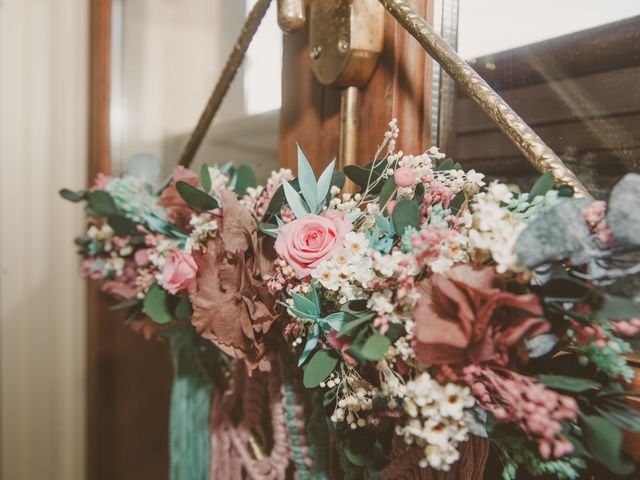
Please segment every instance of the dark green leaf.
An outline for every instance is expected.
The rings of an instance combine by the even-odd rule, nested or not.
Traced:
[[[188,296],[182,296],[178,302],[175,308],[174,313],[175,317],[179,320],[186,320],[190,318],[193,312],[191,303]]]
[[[203,211],[213,210],[219,206],[217,201],[211,196],[188,183],[183,181],[178,181],[176,185],[176,190],[183,200],[192,208],[196,210]]]
[[[384,335],[389,339],[392,344],[399,338],[407,333],[403,325],[396,323],[391,323]]]
[[[595,314],[597,318],[605,320],[626,320],[640,316],[640,306],[632,300],[627,298],[610,295],[605,295]]]
[[[455,164],[452,158],[446,158],[440,165],[433,170],[436,171],[441,171],[450,170],[454,169]]]
[[[425,192],[425,188],[423,183],[417,183],[415,187],[413,198],[413,200],[419,204],[421,204],[423,200]]]
[[[119,310],[129,308],[140,304],[142,302],[138,299],[130,299],[121,302],[117,304],[110,307],[110,310],[114,310],[112,311]]]
[[[390,199],[396,188],[396,184],[394,178],[390,177],[384,184],[381,191],[379,196],[378,203],[381,208],[386,205],[388,200]]]
[[[629,475],[633,470],[633,464],[623,458],[622,451],[622,433],[618,428],[608,421],[599,416],[593,415],[583,417],[583,429],[585,442],[587,447],[593,458],[613,472],[619,475]]]
[[[536,181],[531,189],[530,194],[530,200],[538,196],[544,196],[547,192],[553,188],[554,181],[554,177],[552,171],[547,171],[540,177]]]
[[[83,200],[86,196],[86,192],[80,191],[81,192],[76,192],[69,189],[64,188],[64,189],[59,190],[59,195],[64,199],[72,202],[77,203]]]
[[[112,228],[117,235],[134,235],[137,231],[137,224],[131,220],[121,215],[110,215],[108,218],[108,223]]]
[[[94,192],[89,192],[88,197],[89,201],[88,206],[92,210],[99,216],[104,216],[115,215],[119,213],[114,201],[110,194],[105,191],[96,191]]]
[[[200,181],[203,191],[207,193],[211,191],[212,186],[212,182],[210,174],[208,165],[202,164],[200,170]]]
[[[359,186],[362,191],[366,190],[368,183],[377,180],[378,176],[374,173],[371,172],[371,171],[356,165],[348,165],[343,168],[345,175],[357,185]]]
[[[407,227],[419,228],[420,212],[419,208],[416,202],[404,199],[399,201],[395,206],[392,213],[392,220],[394,228],[398,235],[402,236]]]
[[[461,191],[452,199],[449,205],[449,207],[454,215],[458,214],[464,203],[466,199],[465,192]]]
[[[601,384],[592,380],[583,378],[566,376],[562,375],[542,374],[537,377],[539,381],[549,388],[556,390],[575,393],[579,393],[598,388],[602,385]]]
[[[592,401],[593,408],[604,418],[619,428],[636,433],[640,432],[640,412],[629,405],[624,395],[609,395],[607,396],[596,396]]]
[[[357,328],[369,322],[373,319],[374,315],[375,314],[371,313],[364,316],[361,316],[343,325],[343,326],[340,330],[337,335],[339,337],[352,334]]]
[[[326,350],[319,350],[311,357],[304,370],[303,383],[306,388],[312,388],[316,387],[330,375],[338,363],[338,358],[331,354],[331,352]]]
[[[328,407],[330,405],[335,402],[338,388],[337,386],[326,391],[323,398],[323,405],[324,407]]]
[[[144,299],[143,312],[155,322],[161,324],[167,323],[172,320],[172,318],[167,307],[167,293],[156,284],[154,284],[149,290]]]
[[[247,165],[242,165],[237,168],[235,175],[235,186],[234,190],[240,198],[245,195],[247,188],[255,188],[257,184],[255,174],[252,168]]]
[[[391,341],[385,336],[375,331],[375,333],[366,340],[361,350],[363,356],[366,360],[373,361],[377,361],[383,358],[385,354],[391,345]]]

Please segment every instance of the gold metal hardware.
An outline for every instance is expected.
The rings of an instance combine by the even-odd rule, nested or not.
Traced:
[[[306,20],[305,9],[305,4],[304,0],[278,0],[277,5],[277,14],[278,24],[282,31],[286,33],[293,33],[301,29],[304,25]]]
[[[359,107],[358,103],[359,95],[359,89],[355,86],[351,86],[342,90],[341,94],[340,123],[339,154],[338,159],[340,169],[347,165],[353,165],[357,164],[357,134],[359,122]],[[351,180],[347,179],[344,188],[346,192],[352,193],[356,190],[356,186]]]
[[[357,86],[362,87],[366,85],[376,66],[383,47],[384,23],[384,8],[375,0],[312,0],[310,6],[310,51],[313,72],[322,84],[337,87]]]
[[[551,171],[557,183],[572,186],[577,195],[585,196],[589,193],[582,183],[564,163],[524,121],[487,83],[484,79],[451,48],[417,12],[405,0],[378,0],[441,66],[455,81],[489,116],[508,138],[512,141],[535,168],[541,172]]]

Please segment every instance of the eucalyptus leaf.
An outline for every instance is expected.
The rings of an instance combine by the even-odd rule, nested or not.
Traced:
[[[466,197],[464,191],[461,191],[452,199],[449,205],[449,207],[454,215],[457,215],[460,211],[463,205],[466,200]]]
[[[244,196],[246,192],[248,187],[255,188],[257,184],[255,174],[250,166],[246,165],[240,165],[236,170],[234,176],[234,190],[237,194],[240,197]]]
[[[189,319],[192,315],[193,311],[191,303],[188,296],[182,296],[178,302],[175,308],[174,313],[175,317],[179,320],[185,320]]]
[[[304,349],[298,361],[298,367],[302,366],[308,357],[318,344],[319,340],[319,326],[316,322],[313,327],[312,331],[308,334]]]
[[[381,190],[379,198],[378,203],[381,209],[385,206],[390,198],[391,198],[397,187],[394,177],[390,177],[384,184]]]
[[[634,468],[632,463],[623,458],[622,445],[622,433],[618,428],[608,421],[601,417],[596,415],[591,415],[583,418],[583,433],[586,445],[593,458],[613,472],[619,475],[627,475],[633,472]]]
[[[143,308],[143,312],[152,319],[155,323],[162,324],[170,322],[172,318],[168,310],[167,303],[167,293],[156,284],[153,284],[144,299]]]
[[[450,170],[454,169],[455,164],[452,158],[446,158],[441,164],[434,169],[434,171],[443,171]]]
[[[105,191],[88,192],[88,207],[99,216],[107,216],[119,214],[119,212],[111,195]]]
[[[365,342],[361,350],[362,356],[369,361],[377,361],[383,358],[391,345],[391,341],[385,336],[375,331]]]
[[[73,203],[77,203],[81,201],[86,198],[86,192],[82,191],[76,192],[69,189],[64,188],[59,191],[59,195],[64,199]]]
[[[318,191],[315,175],[313,170],[302,150],[298,144],[297,147],[297,154],[298,176],[302,196],[309,208],[311,213],[316,213],[317,211],[319,201],[317,197]]]
[[[304,201],[300,196],[288,182],[284,180],[283,184],[284,192],[286,199],[287,203],[293,212],[297,219],[301,219],[309,213],[309,210]]]
[[[392,222],[395,230],[399,236],[402,236],[407,227],[419,228],[420,212],[419,208],[416,202],[404,199],[399,201],[398,201],[393,210],[392,215]]]
[[[290,293],[294,303],[296,309],[309,315],[313,315],[317,317],[319,313],[318,307],[314,302],[295,292],[291,291]]]
[[[319,350],[311,357],[304,370],[303,383],[306,388],[314,388],[320,385],[333,371],[337,365],[339,360],[336,356],[332,355],[330,351],[324,350]]]
[[[182,181],[178,181],[176,184],[176,190],[183,200],[193,209],[201,211],[207,211],[215,209],[219,206],[218,201],[208,194],[186,182]]]
[[[372,171],[356,165],[348,165],[343,168],[343,171],[347,177],[360,187],[363,192],[367,189],[368,184],[378,180],[379,175]]]
[[[588,379],[563,375],[543,374],[537,377],[540,382],[546,386],[552,389],[567,392],[576,393],[580,393],[601,387],[601,383]]]
[[[318,207],[321,207],[320,202],[323,202],[325,198],[329,195],[332,184],[333,177],[336,160],[334,159],[325,169],[322,173],[318,180],[317,185],[317,199],[319,203]]]
[[[207,164],[202,164],[200,170],[200,183],[204,192],[210,192],[212,187],[212,182],[210,174],[209,167]]]
[[[553,188],[554,180],[553,173],[549,170],[537,179],[530,191],[529,198],[533,199],[537,196],[543,196],[549,191]]]
[[[137,224],[122,215],[110,215],[107,220],[108,223],[112,228],[116,234],[121,236],[128,235],[134,235],[137,231]]]

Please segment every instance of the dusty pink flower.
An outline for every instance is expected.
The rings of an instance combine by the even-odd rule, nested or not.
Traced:
[[[328,211],[320,215],[309,214],[302,218],[294,220],[280,228],[275,244],[276,251],[294,270],[296,277],[301,279],[307,277],[315,266],[323,260],[328,258],[338,249],[342,248],[344,236],[351,230],[352,224],[343,213],[335,211]]]
[[[606,202],[597,200],[592,202],[588,205],[582,209],[582,215],[586,222],[590,223],[592,226],[595,225],[605,218],[604,217],[606,210]]]
[[[175,294],[182,290],[187,289],[191,281],[195,276],[197,272],[197,266],[192,256],[178,249],[173,249],[167,254],[164,267],[162,272],[163,280],[162,285],[170,294]]]
[[[517,295],[504,290],[494,268],[490,267],[475,268],[465,263],[454,267],[445,274],[434,274],[416,284],[419,297],[413,312],[416,323],[414,349],[417,359],[426,364],[455,364],[494,361],[502,366],[509,362],[511,350],[524,339],[547,331],[551,325],[542,317],[543,310],[535,294]]]
[[[401,167],[396,169],[394,174],[394,178],[395,182],[398,187],[412,187],[415,183],[416,178],[414,172],[410,168],[406,167]]]
[[[149,259],[148,255],[149,249],[138,249],[134,254],[134,260],[137,266],[144,266],[148,264],[149,263]]]

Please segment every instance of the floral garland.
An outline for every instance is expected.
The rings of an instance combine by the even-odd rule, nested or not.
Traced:
[[[415,156],[395,149],[399,131],[394,120],[370,164],[335,171],[332,162],[317,179],[302,151],[298,150],[298,178],[285,168],[273,173],[264,186],[258,186],[249,167],[203,166],[200,175],[177,166],[171,181],[156,195],[149,184],[134,176],[100,177],[88,192],[61,191],[64,199],[87,202],[89,228],[76,242],[83,257],[82,270],[88,278],[105,279],[104,290],[121,300],[132,326],[148,336],[170,334],[173,327],[191,328],[217,347],[215,361],[208,363],[214,385],[225,390],[219,367],[240,360],[249,375],[266,375],[292,351],[317,408],[311,416],[325,415],[344,469],[361,476],[395,471],[409,458],[400,453],[413,451],[414,467],[450,471],[467,442],[488,439],[501,459],[505,480],[523,473],[578,479],[584,469],[603,468],[625,476],[635,468],[622,450],[622,431],[640,432],[640,414],[625,403],[625,384],[634,376],[624,357],[632,351],[625,338],[640,334],[640,230],[634,216],[640,207],[640,176],[629,174],[615,187],[608,202],[574,198],[570,187],[554,188],[551,173],[543,175],[528,193],[514,193],[505,185],[466,170],[434,148]],[[358,194],[341,193],[346,176],[359,188]],[[309,451],[325,449],[311,438],[327,439],[321,434],[307,437]],[[284,402],[294,398],[287,379],[283,386]],[[300,432],[300,419],[291,418],[290,431]]]

